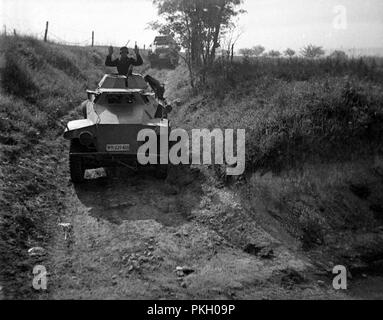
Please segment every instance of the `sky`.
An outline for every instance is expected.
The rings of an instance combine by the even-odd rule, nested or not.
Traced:
[[[245,0],[242,7],[248,12],[240,16],[237,22],[238,28],[241,34],[236,48],[251,47],[260,43],[268,49],[283,50],[289,47],[296,50],[310,43],[329,49],[339,49],[383,47],[383,0]],[[91,40],[91,32],[94,31],[96,44],[120,46],[124,45],[129,41],[132,46],[136,40],[141,48],[144,44],[148,46],[153,40],[156,33],[148,28],[148,23],[157,19],[157,11],[151,0],[0,0],[0,28],[4,29],[5,24],[8,31],[34,35],[42,37],[45,29],[45,22],[49,20],[49,30],[48,37],[53,40],[88,45]]]

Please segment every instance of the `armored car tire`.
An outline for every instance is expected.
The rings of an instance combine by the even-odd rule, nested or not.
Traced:
[[[156,169],[155,175],[157,179],[165,180],[167,178],[168,174],[168,165],[157,165],[155,169]]]
[[[176,59],[172,58],[171,58],[169,62],[169,67],[172,69],[176,69],[177,65],[177,63]]]
[[[71,142],[69,160],[70,173],[71,179],[73,183],[80,183],[84,182],[85,178],[84,179],[85,171],[85,167],[81,156],[71,154],[78,152],[78,147],[76,142],[72,140]]]

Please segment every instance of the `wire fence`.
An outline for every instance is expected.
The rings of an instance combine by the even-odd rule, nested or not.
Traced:
[[[78,41],[69,41],[61,36],[50,30],[47,30],[47,34],[46,41],[48,42],[72,46],[93,46],[103,46],[106,44],[101,44],[93,40],[94,34],[92,30],[88,33],[83,31],[65,27],[65,32],[76,36],[73,38],[81,39],[85,39]],[[32,37],[36,39],[44,41],[45,37],[46,30],[41,31],[36,33],[29,28],[19,28],[18,26],[6,25],[4,24],[0,33],[4,36],[27,36]],[[18,30],[24,30],[21,32]]]
[[[115,47],[120,47],[122,44],[116,44],[113,40],[106,43],[97,41],[95,37],[96,33],[92,31],[87,32],[65,27],[65,34],[70,34],[72,38],[83,39],[78,41],[70,41],[57,34],[55,29],[54,33],[49,29],[47,33],[46,41],[50,43],[60,44],[65,45],[71,46],[92,47],[103,47],[111,45]],[[45,30],[37,33],[28,28],[17,28],[9,25],[3,25],[3,29],[0,30],[0,34],[4,36],[27,36],[43,41],[45,40]],[[129,41],[125,44],[132,49],[136,43],[133,41]],[[141,48],[142,51],[146,51],[147,47],[144,43]],[[19,32],[20,29],[24,32]]]

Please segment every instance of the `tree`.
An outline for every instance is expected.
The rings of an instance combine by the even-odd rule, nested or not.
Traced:
[[[152,0],[158,9],[158,13],[164,22],[152,22],[151,27],[163,34],[172,35],[186,51],[186,55],[185,60],[189,67],[191,77],[192,87],[194,84],[194,79],[193,72],[202,70],[205,74],[206,69],[214,63],[216,53],[216,49],[220,47],[220,40],[227,30],[233,25],[232,20],[239,14],[245,12],[239,8],[244,0]]]
[[[281,56],[281,53],[280,52],[275,50],[272,50],[268,52],[267,55],[267,56],[271,57],[276,58]]]
[[[287,57],[291,58],[297,53],[292,49],[289,48],[284,51],[284,55]]]
[[[309,44],[301,50],[301,52],[302,56],[306,58],[313,59],[318,58],[324,55],[325,53],[322,47]]]
[[[243,48],[239,50],[239,52],[242,56],[247,57],[251,57],[255,55],[254,49],[248,48]]]
[[[264,53],[265,49],[263,46],[259,45],[253,47],[254,55],[258,57]]]
[[[235,24],[233,22],[230,27],[227,29],[222,37],[221,43],[221,47],[226,48],[226,52],[227,60],[233,61],[234,57],[235,46],[237,42],[243,33],[243,28],[237,28]]]
[[[348,58],[347,54],[343,51],[339,50],[336,50],[332,52],[330,56],[331,59],[342,60],[347,60]]]

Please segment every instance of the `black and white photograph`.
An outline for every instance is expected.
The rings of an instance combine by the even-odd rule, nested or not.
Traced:
[[[146,306],[137,303],[138,319],[232,317],[244,311],[237,302],[266,301],[383,300],[383,0],[0,0],[0,300],[105,300],[146,301]]]

